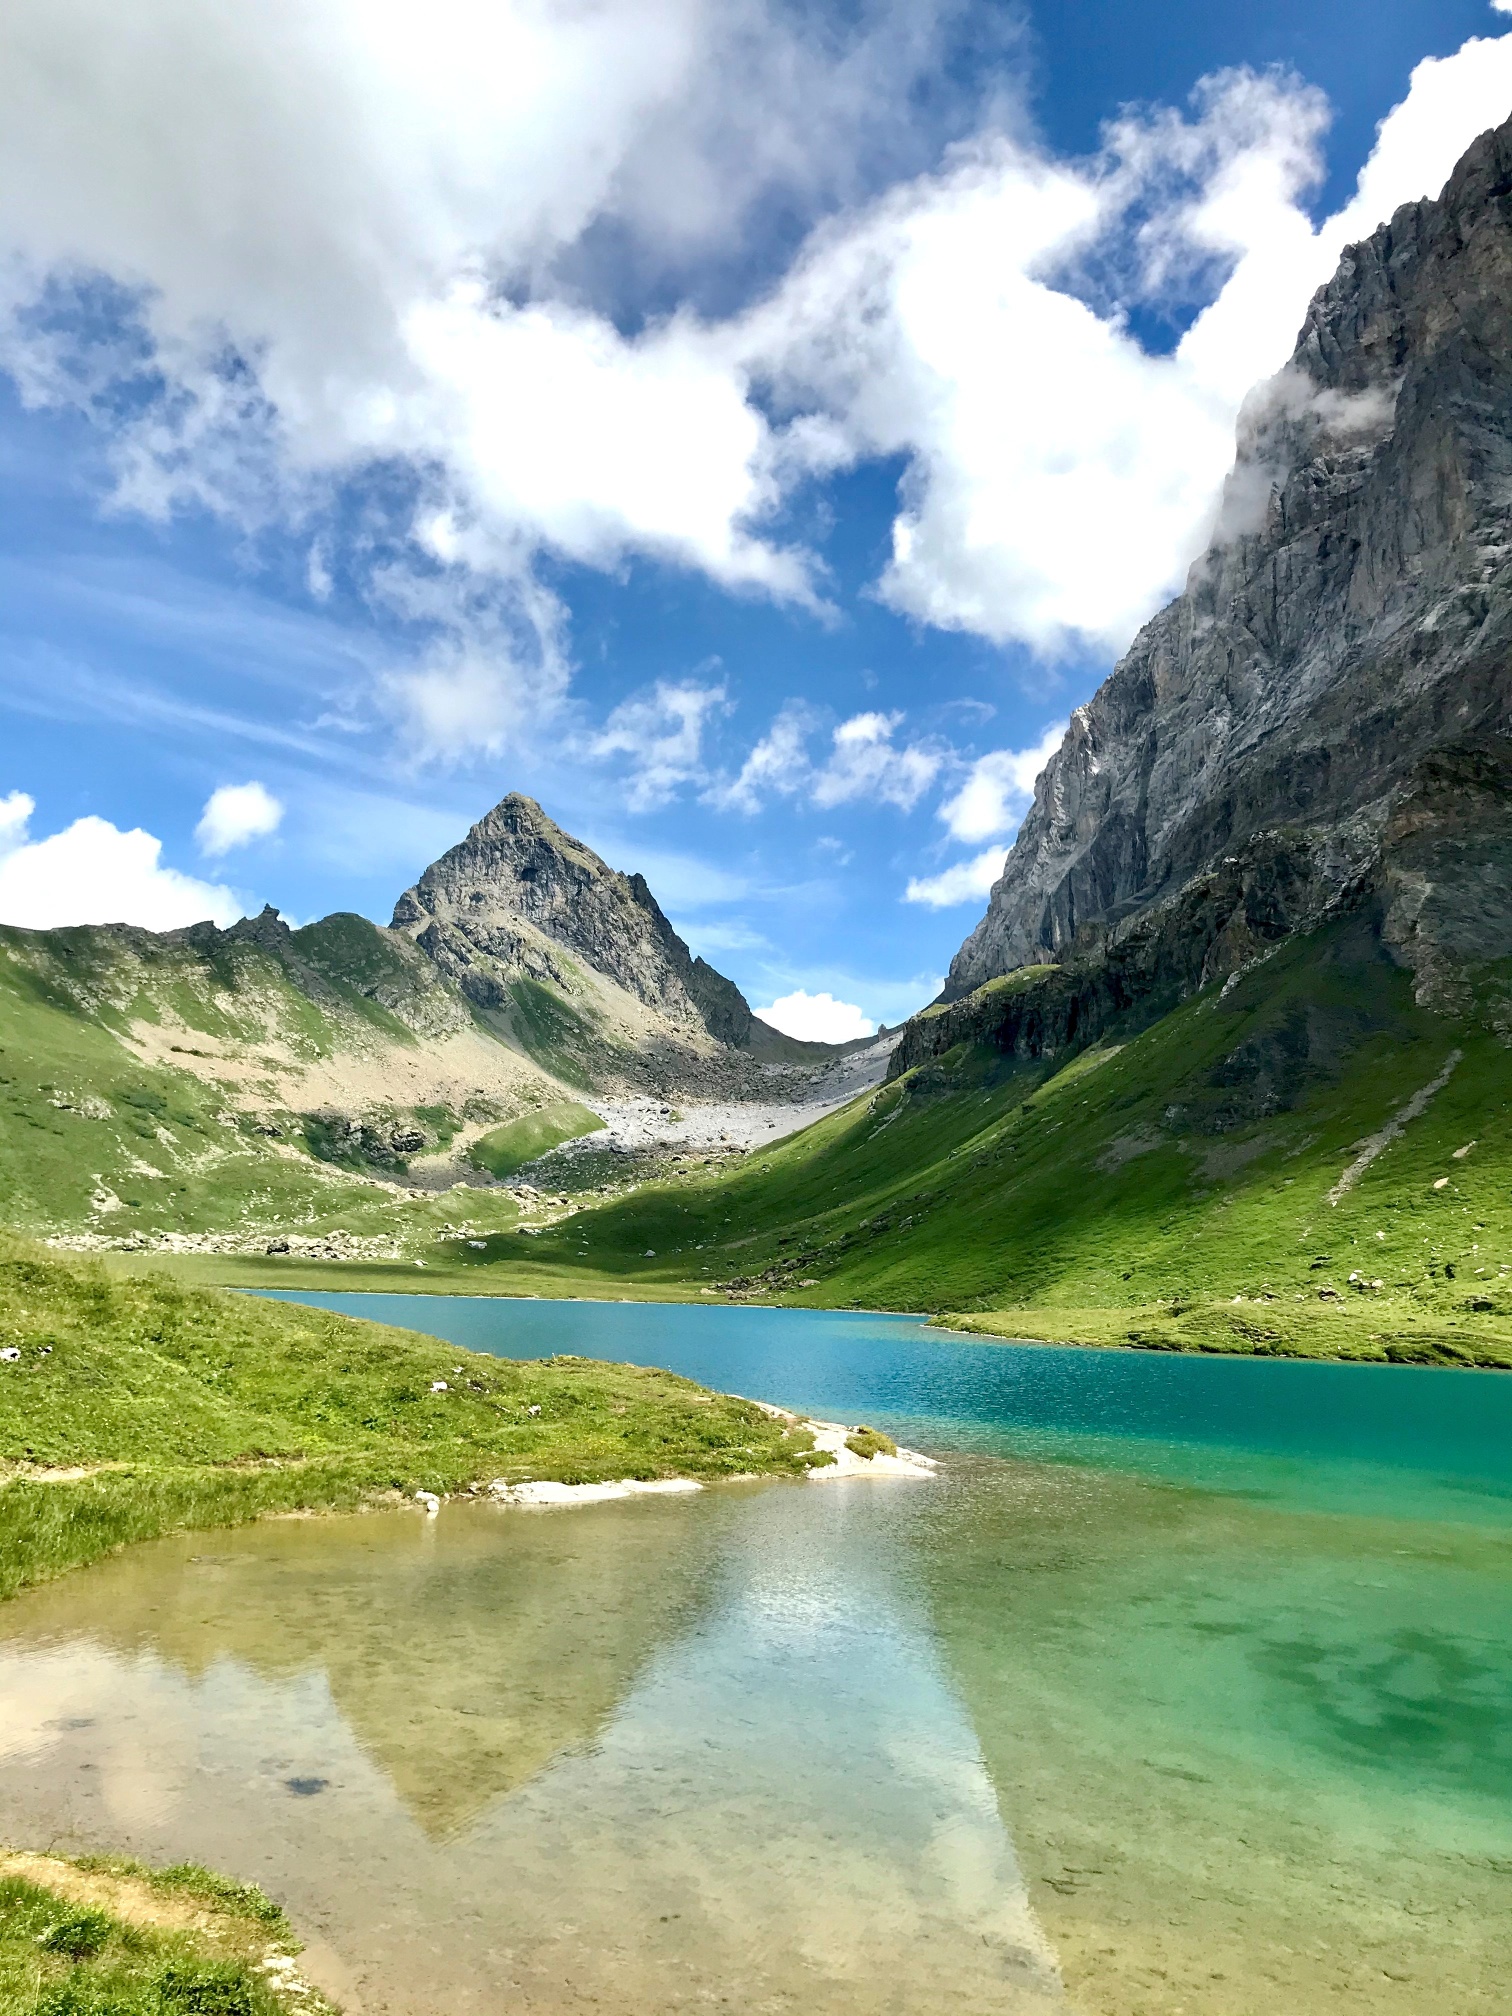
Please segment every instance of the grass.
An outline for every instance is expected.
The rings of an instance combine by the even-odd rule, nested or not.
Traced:
[[[500,1192],[408,1194],[372,1177],[397,1174],[404,1158],[388,1153],[375,1165],[358,1141],[333,1136],[331,1116],[291,1111],[282,1102],[276,1056],[308,1063],[350,1052],[368,1062],[415,1049],[433,1024],[442,1032],[463,1012],[419,954],[409,963],[366,920],[337,916],[294,933],[289,967],[256,942],[224,941],[209,948],[114,928],[36,932],[0,927],[0,1220],[27,1231],[84,1233],[151,1244],[165,1234],[218,1234],[255,1244],[292,1231],[319,1240],[336,1231],[420,1248],[458,1219],[498,1229],[515,1221],[516,1207]],[[378,1133],[419,1131],[427,1141],[448,1144],[464,1122],[503,1117],[485,1101],[471,1100],[460,1113],[430,1104],[363,1113]],[[215,1054],[238,1060],[227,1084],[195,1074]],[[131,1032],[154,1035],[156,1062]]]
[[[1148,1027],[1113,1028],[1098,1045],[1048,1060],[1021,1060],[964,1043],[794,1137],[728,1166],[667,1165],[626,1195],[580,1195],[522,1229],[514,1205],[498,1191],[406,1199],[328,1168],[316,1210],[308,1158],[269,1155],[248,1124],[205,1109],[217,1094],[170,1071],[135,1076],[101,1009],[92,1022],[40,998],[65,986],[61,967],[27,993],[22,1057],[0,1046],[0,1199],[25,1223],[86,1222],[92,1170],[134,1201],[109,1221],[219,1226],[266,1222],[394,1236],[396,1259],[190,1255],[171,1263],[182,1280],[257,1285],[670,1300],[734,1299],[928,1312],[982,1333],[1084,1343],[1512,1366],[1512,965],[1472,971],[1463,1012],[1444,1016],[1422,1007],[1362,916],[1290,942],[1227,987],[1211,986]],[[502,1170],[565,1122],[554,1107],[487,1138]],[[1367,1144],[1458,1056],[1448,1079],[1348,1187],[1337,1186]],[[0,960],[0,1037],[23,982]],[[998,991],[1055,986],[1057,968],[1010,975]],[[163,1172],[161,1196],[138,1166],[157,1155]]]
[[[454,1292],[741,1300],[924,1311],[985,1334],[1093,1344],[1512,1366],[1512,1054],[1506,1038],[1512,969],[1488,967],[1471,976],[1476,996],[1457,1017],[1428,1012],[1361,918],[1294,940],[1228,988],[1210,987],[1147,1028],[1129,1027],[1070,1057],[1026,1062],[966,1044],[730,1169],[681,1168],[621,1199],[586,1204],[528,1240],[503,1230],[480,1242],[438,1240],[405,1286]],[[398,1270],[323,1270],[320,1286],[401,1286]],[[1401,1129],[1343,1188],[1340,1182],[1394,1115]],[[1458,1063],[1415,1117],[1401,1118],[1457,1053]],[[242,1278],[295,1282],[254,1263]]]
[[[0,1363],[0,1596],[169,1529],[233,1523],[271,1512],[352,1509],[383,1493],[450,1492],[493,1477],[589,1482],[616,1478],[801,1473],[811,1438],[744,1403],[664,1372],[568,1357],[522,1363],[475,1354],[408,1331],[184,1285],[156,1274],[115,1276],[6,1236],[0,1237],[0,1338],[20,1356]]]
[[[880,1454],[894,1457],[897,1453],[897,1443],[883,1432],[863,1425],[858,1427],[846,1437],[845,1448],[862,1460],[868,1460]]]
[[[317,2016],[329,2006],[299,1979],[293,1960],[299,1948],[280,1909],[254,1886],[238,1885],[188,1863],[158,1873],[121,1858],[0,1855],[0,2016],[286,2016],[294,2010]]]
[[[602,1129],[605,1123],[596,1113],[575,1101],[557,1101],[541,1107],[481,1136],[473,1145],[469,1155],[474,1166],[500,1178],[508,1177],[531,1161],[563,1143]]]

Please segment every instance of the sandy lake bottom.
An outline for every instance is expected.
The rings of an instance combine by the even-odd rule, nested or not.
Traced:
[[[597,1314],[492,1304],[496,1350],[574,1349],[667,1363],[747,1392],[894,1426],[945,1460],[937,1480],[728,1486],[689,1496],[535,1512],[464,1504],[172,1537],[31,1593],[0,1610],[0,1834],[12,1842],[201,1860],[267,1886],[311,1940],[312,1971],[355,2012],[590,2011],[1042,2012],[1464,2015],[1512,2000],[1512,1378],[1360,1368],[1210,1363],[967,1345],[898,1321],[751,1311]],[[447,1312],[418,1297],[406,1320],[441,1330]]]

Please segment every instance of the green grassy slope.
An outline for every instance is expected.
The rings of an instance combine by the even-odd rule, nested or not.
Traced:
[[[430,1337],[178,1284],[157,1275],[120,1278],[0,1234],[0,1348],[19,1354],[0,1363],[0,1595],[128,1541],[185,1525],[225,1523],[266,1510],[353,1505],[374,1491],[453,1490],[480,1479],[713,1476],[800,1470],[807,1436],[787,1431],[752,1404],[719,1396],[670,1374],[569,1358],[522,1364],[464,1352]]]
[[[556,1101],[546,1105],[482,1136],[473,1146],[469,1154],[473,1165],[499,1178],[509,1177],[530,1161],[565,1142],[602,1129],[605,1123],[590,1109],[574,1101]]]
[[[470,1192],[465,1214],[440,1197],[404,1197],[372,1180],[359,1152],[313,1115],[286,1110],[274,1089],[279,1067],[264,1053],[317,1061],[356,1041],[414,1047],[417,1037],[390,1009],[343,980],[319,1003],[295,986],[281,963],[255,942],[220,944],[207,954],[148,934],[76,930],[41,934],[0,928],[0,1217],[33,1232],[89,1229],[111,1237],[296,1230],[318,1238],[340,1227],[357,1238],[424,1239],[464,1214],[507,1225],[516,1215],[508,1200]],[[336,918],[294,935],[312,963],[349,964],[365,981],[400,999],[407,976],[365,920]],[[224,1085],[145,1055],[124,1040],[134,1028],[160,1032],[167,1059],[213,1044],[247,1061]],[[430,1139],[445,1139],[456,1117],[429,1108],[394,1113],[395,1125],[419,1126]]]
[[[158,1872],[122,1858],[11,1854],[0,1857],[0,2016],[232,2016],[322,2016],[331,2006],[302,1980],[294,1966],[299,1944],[280,1909],[255,1886],[236,1884],[189,1863]]]
[[[355,1232],[405,1225],[393,1259],[351,1257],[335,1270],[315,1256],[185,1258],[186,1275],[245,1283],[687,1299],[704,1294],[953,1313],[968,1328],[1070,1341],[1512,1364],[1512,973],[1492,966],[1468,976],[1459,1014],[1431,1012],[1414,1001],[1412,977],[1387,958],[1364,916],[1291,941],[1223,988],[1211,986],[1149,1027],[1127,1026],[1068,1059],[1023,1060],[964,1043],[797,1136],[726,1169],[672,1168],[631,1195],[553,1211],[523,1237],[512,1203],[467,1192],[468,1234],[447,1231],[461,1207],[446,1197],[402,1203],[372,1183],[307,1196],[301,1185],[343,1182],[293,1153],[270,1157],[247,1124],[216,1110],[214,1088],[136,1067],[101,1025],[27,994],[24,1060],[0,1059],[0,1179],[25,1220],[87,1209],[90,1183],[115,1184],[135,1223],[169,1218],[212,1226],[305,1211]],[[1341,1178],[1394,1115],[1404,1115],[1388,1143],[1330,1200]],[[0,1034],[17,982],[0,961]],[[1053,973],[1012,976],[1018,989],[1055,984]]]
[[[800,1303],[958,1312],[958,1320],[1007,1334],[1080,1341],[1512,1364],[1512,1053],[1500,1031],[1510,976],[1492,968],[1475,976],[1476,998],[1458,1018],[1423,1010],[1363,919],[1294,940],[1224,989],[1212,986],[1150,1027],[1112,1036],[1069,1060],[1024,1062],[965,1045],[726,1173],[682,1172],[620,1201],[574,1213],[526,1244],[515,1234],[438,1245],[421,1286],[498,1292],[769,1296]],[[1457,1051],[1448,1079],[1333,1203],[1329,1194],[1379,1130],[1438,1078]]]

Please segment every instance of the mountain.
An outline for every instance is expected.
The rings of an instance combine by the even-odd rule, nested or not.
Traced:
[[[584,1101],[803,1102],[845,1047],[794,1043],[757,1019],[735,985],[688,951],[641,877],[616,874],[524,797],[509,796],[399,898],[391,927],[341,913],[293,930],[270,908],[223,931],[208,923],[162,934],[120,925],[40,932],[0,927],[0,1218],[27,1228],[110,1240],[207,1238],[240,1252],[299,1226],[318,1252],[395,1254],[406,1246],[392,1211],[407,1193],[416,1225],[456,1220],[440,1198],[451,1184],[483,1185],[562,1141],[600,1128],[599,1113]],[[488,1222],[512,1220],[515,1207],[498,1204]]]
[[[219,1278],[317,1285],[333,1276],[294,1254],[246,1260],[252,1230],[303,1209],[322,1228],[342,1214],[346,1285],[417,1284],[488,1292],[740,1299],[935,1311],[990,1334],[1084,1343],[1512,1367],[1512,124],[1476,141],[1438,200],[1409,206],[1345,258],[1310,307],[1292,364],[1249,403],[1218,530],[1181,596],[1152,621],[1072,727],[941,999],[905,1026],[880,1084],[752,1156],[671,1164],[635,1186],[590,1184],[521,1227],[494,1188],[427,1203],[379,1176],[382,1163],[450,1177],[489,1144],[592,1123],[571,1088],[813,1088],[812,1067],[763,1059],[761,1028],[691,959],[640,882],[615,875],[523,800],[508,800],[402,898],[389,929],[339,917],[291,934],[269,916],[221,933],[6,933],[0,941],[0,1181],[11,1200],[50,1190],[52,1223],[230,1226]],[[335,1199],[309,1202],[316,1170]]]
[[[942,998],[905,1026],[883,1087],[718,1179],[644,1188],[533,1242],[542,1269],[654,1291],[957,1312],[951,1322],[1010,1338],[1512,1367],[1512,123],[1476,141],[1437,200],[1411,205],[1349,252],[1310,306],[1291,364],[1249,402],[1217,531],[1180,596],[1148,624],[1051,759],[984,918],[959,951]]]
[[[1512,121],[1474,142],[1439,199],[1406,206],[1344,259],[1310,306],[1289,365],[1249,400],[1217,530],[1181,596],[1151,621],[1091,702],[1076,711],[979,923],[953,960],[942,1002],[958,1002],[1003,976],[1045,963],[1101,970],[1072,1007],[1083,1028],[1142,999],[1165,1005],[1346,906],[1376,905],[1382,942],[1414,971],[1421,996],[1467,997],[1455,976],[1462,961],[1512,953],[1512,825],[1507,816],[1512,745]],[[955,1016],[898,1052],[898,1067],[964,1024]]]
[[[590,849],[558,828],[532,799],[511,793],[400,897],[392,919],[477,1008],[508,1011],[520,978],[546,984],[569,996],[581,992],[587,974],[638,1002],[685,1038],[768,1054],[798,1054],[781,1034],[755,1018],[739,989],[689,949],[673,929],[642,876],[614,872]]]

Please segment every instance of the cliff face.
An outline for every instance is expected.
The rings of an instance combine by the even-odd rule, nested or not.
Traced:
[[[1094,957],[1137,968],[1161,943],[1181,948],[1149,978],[1187,985],[1233,969],[1264,943],[1373,888],[1384,903],[1383,936],[1430,981],[1445,951],[1491,958],[1512,952],[1512,888],[1487,865],[1501,851],[1499,795],[1512,746],[1512,120],[1472,145],[1439,199],[1410,205],[1345,257],[1310,306],[1291,364],[1248,402],[1217,534],[1180,597],[1150,622],[1092,701],[1076,711],[978,925],[954,959],[942,999],[949,1003],[1022,966]]]
[[[733,984],[688,951],[640,875],[624,876],[555,825],[532,799],[511,793],[431,867],[396,904],[392,927],[404,932],[480,1006],[493,1006],[503,976],[523,976],[572,991],[574,962],[606,977],[679,1030],[741,1048],[751,1043],[753,1019],[748,1004]]]

